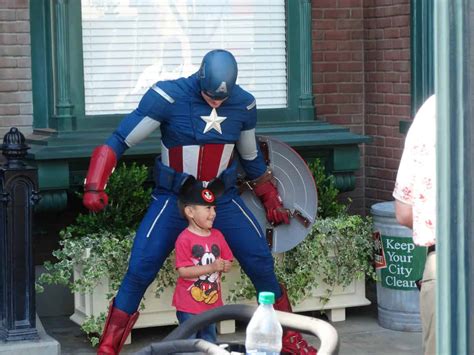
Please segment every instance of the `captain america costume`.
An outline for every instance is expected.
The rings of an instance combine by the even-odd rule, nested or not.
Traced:
[[[97,352],[100,355],[115,355],[119,353],[139,316],[138,305],[146,289],[173,248],[176,238],[186,225],[184,218],[178,213],[177,195],[191,175],[202,182],[208,182],[218,176],[224,187],[224,194],[216,200],[217,215],[214,224],[224,235],[229,246],[258,291],[273,291],[277,297],[273,308],[282,311],[293,312],[284,285],[278,285],[274,272],[273,259],[259,224],[239,196],[236,186],[238,161],[247,175],[246,184],[260,200],[265,210],[267,220],[274,225],[290,222],[288,212],[284,207],[271,171],[266,166],[256,141],[255,130],[257,117],[255,98],[236,84],[238,69],[234,56],[226,50],[217,49],[209,52],[204,56],[199,71],[190,77],[158,82],[145,93],[136,110],[125,117],[117,129],[104,144],[95,148],[92,154],[84,186],[83,204],[90,210],[96,212],[103,210],[108,203],[108,196],[105,190],[108,179],[125,150],[140,142],[156,129],[161,129],[161,154],[156,160],[154,170],[155,185],[152,202],[136,233],[127,272],[116,296],[111,302]],[[315,355],[317,351],[306,342],[299,333],[285,329],[282,337],[283,353]]]
[[[123,119],[118,128],[105,143],[113,149],[118,160],[125,150],[141,141],[157,128],[161,129],[161,159],[156,162],[155,172],[160,175],[165,167],[171,168],[183,177],[189,174],[202,181],[209,181],[218,176],[224,176],[227,183],[225,194],[218,200],[215,225],[224,235],[236,258],[259,292],[264,290],[274,292],[277,298],[281,296],[281,291],[273,269],[273,259],[259,224],[240,197],[235,186],[237,154],[240,158],[240,162],[249,179],[254,179],[264,174],[267,168],[255,138],[255,129],[257,118],[255,98],[236,84],[231,95],[218,109],[212,108],[201,98],[198,72],[188,78],[159,82],[152,86],[143,97],[137,109]],[[144,293],[167,257],[172,250],[177,236],[186,226],[185,220],[180,216],[177,206],[177,195],[172,186],[166,186],[159,177],[155,177],[156,186],[153,193],[153,200],[136,234],[127,272],[115,299],[115,306],[130,314],[135,312]]]

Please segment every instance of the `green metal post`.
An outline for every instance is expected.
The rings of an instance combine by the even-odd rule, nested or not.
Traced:
[[[311,0],[300,0],[299,4],[300,20],[299,26],[300,36],[300,63],[301,67],[300,74],[300,86],[299,109],[300,113],[299,116],[299,120],[306,121],[310,121],[314,120],[314,101],[312,91],[312,67],[311,30]]]
[[[423,1],[415,0],[411,0],[411,93],[411,97],[412,115],[413,117],[425,100],[434,93],[434,44],[433,17],[434,7],[433,0]]]
[[[55,6],[56,40],[55,60],[56,64],[56,103],[55,101],[56,112],[55,117],[57,121],[55,126],[59,130],[72,130],[73,126],[73,105],[70,98],[70,79],[69,42],[68,0],[56,0]]]
[[[470,0],[442,0],[435,3],[435,89],[437,96],[438,128],[437,138],[438,214],[437,239],[437,270],[438,274],[436,307],[437,313],[437,354],[473,354],[471,319],[473,309],[472,298],[472,269],[474,262],[470,256],[472,254],[474,230],[473,217],[474,202],[472,164],[474,150],[473,143],[473,126],[470,114],[470,106],[473,99],[469,96],[470,86],[469,80],[470,64],[468,7]]]

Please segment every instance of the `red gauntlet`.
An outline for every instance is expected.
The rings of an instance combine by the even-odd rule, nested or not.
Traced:
[[[94,212],[98,212],[105,208],[108,203],[108,197],[104,190],[108,180],[116,165],[117,161],[115,152],[108,145],[102,145],[95,148],[92,155],[87,175],[84,184],[84,189],[83,204],[90,210]]]
[[[266,219],[273,225],[278,225],[282,223],[289,224],[289,216],[288,212],[284,207],[280,196],[277,189],[272,180],[273,176],[270,170],[266,170],[268,171],[261,177],[249,183],[250,184],[257,197],[260,199],[266,211]]]

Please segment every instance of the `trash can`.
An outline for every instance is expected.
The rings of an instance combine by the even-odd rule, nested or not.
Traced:
[[[374,241],[376,246],[375,259],[377,278],[377,288],[378,322],[382,327],[394,330],[417,332],[421,331],[421,322],[419,312],[419,291],[416,285],[416,281],[422,278],[423,271],[426,258],[426,248],[415,246],[412,239],[412,230],[397,223],[395,215],[395,208],[394,201],[374,204],[371,208],[371,213],[373,217],[374,231]]]

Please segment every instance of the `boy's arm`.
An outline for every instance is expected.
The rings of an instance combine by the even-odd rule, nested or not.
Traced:
[[[212,264],[204,265],[197,265],[193,266],[181,267],[177,268],[178,273],[180,277],[184,278],[189,279],[197,278],[203,275],[210,274],[214,272],[220,272],[224,271],[224,260],[218,257]]]
[[[223,272],[225,273],[229,272],[232,266],[233,261],[231,260],[224,260],[224,267]]]

